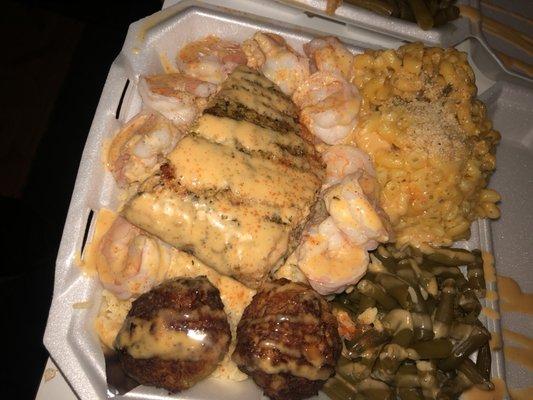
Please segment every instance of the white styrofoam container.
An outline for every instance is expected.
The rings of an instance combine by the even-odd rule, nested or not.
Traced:
[[[360,7],[355,6],[345,1],[336,9],[334,14],[330,15],[325,12],[328,0],[275,0],[282,3],[293,6],[312,13],[316,15],[338,21],[344,23],[360,26],[370,30],[410,41],[421,41],[428,44],[446,46],[451,46],[459,43],[472,34],[472,28],[470,22],[467,18],[461,17],[445,25],[427,30],[422,30],[416,23],[382,15]],[[480,5],[478,0],[462,0],[459,3],[471,6],[476,8]]]
[[[54,361],[79,397],[83,399],[105,398],[107,391],[103,355],[93,327],[93,321],[99,306],[101,287],[96,280],[84,276],[74,262],[81,252],[90,212],[104,207],[116,208],[116,188],[112,176],[104,169],[101,152],[103,142],[112,136],[118,126],[140,111],[141,103],[137,90],[137,81],[141,74],[161,72],[160,54],[172,60],[178,49],[186,43],[210,34],[233,40],[241,41],[249,37],[258,29],[282,34],[297,50],[313,36],[333,34],[348,44],[354,52],[361,52],[363,47],[396,47],[402,42],[360,29],[339,29],[338,25],[325,20],[318,21],[309,28],[308,20],[283,7],[262,8],[262,4],[255,5],[243,0],[239,12],[215,7],[216,0],[181,2],[131,25],[123,49],[111,67],[84,149],[56,263],[54,294],[44,341]],[[533,134],[529,107],[533,93],[528,83],[506,75],[481,42],[469,38],[458,46],[468,52],[477,76],[480,95],[494,113],[496,128],[507,131],[509,123],[513,126],[511,141],[525,147],[529,163],[533,157]],[[184,399],[259,399],[263,396],[250,380],[240,383],[208,379],[177,397]],[[459,244],[464,247],[491,250],[491,237],[488,222],[480,221],[473,224],[471,241]],[[146,398],[156,399],[166,397],[166,392],[155,388],[139,387],[123,397],[135,399]],[[493,353],[493,376],[504,377],[505,371],[502,352]],[[485,318],[484,323],[497,335],[501,334],[498,321]],[[90,300],[90,309],[74,309],[73,304]],[[497,301],[486,305],[497,310]],[[498,262],[501,248],[495,248]],[[122,96],[120,113],[116,113]],[[244,13],[253,11],[259,17]],[[92,234],[92,223],[88,235]]]

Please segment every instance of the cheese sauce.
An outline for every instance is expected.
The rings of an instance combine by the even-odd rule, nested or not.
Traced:
[[[193,316],[184,314],[178,315],[174,310],[168,309],[161,309],[155,318],[148,320],[137,318],[128,318],[124,327],[119,333],[116,339],[116,346],[119,348],[126,348],[128,353],[133,357],[137,359],[146,359],[155,357],[167,360],[194,361],[201,359],[203,352],[206,351],[206,347],[212,344],[207,333],[203,331],[193,330],[189,330],[185,331],[177,330],[169,326],[168,321],[173,318],[180,318],[189,319]]]
[[[295,105],[265,78],[247,68],[239,68],[223,83],[222,88],[192,129],[191,134],[182,139],[169,155],[163,174],[155,174],[140,188],[139,193],[128,202],[122,212],[129,221],[179,249],[189,252],[221,273],[234,277],[251,287],[256,287],[265,279],[268,272],[282,262],[287,253],[295,247],[302,227],[316,201],[323,173],[323,167],[312,147],[299,137]]]

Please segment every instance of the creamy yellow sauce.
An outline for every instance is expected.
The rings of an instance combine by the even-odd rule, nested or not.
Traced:
[[[490,332],[491,337],[489,341],[489,345],[492,351],[493,350],[501,350],[503,346],[502,345],[501,337],[498,333],[494,332]]]
[[[482,313],[488,317],[488,318],[495,319],[500,319],[500,314],[496,311],[490,308],[486,307],[482,307]]]
[[[193,191],[202,190],[230,190],[237,197],[274,205],[278,207],[297,207],[296,211],[305,207],[306,203],[313,198],[319,181],[314,174],[283,166],[270,160],[259,157],[254,157],[235,150],[233,147],[219,145],[203,139],[187,136],[179,142],[175,149],[167,156],[176,172],[178,182]]]
[[[117,217],[117,214],[110,210],[103,208],[97,211],[94,231],[92,237],[85,247],[80,266],[84,272],[91,276],[95,276],[97,273],[97,259],[99,256],[98,248],[100,245],[102,238],[109,229]]]
[[[310,168],[305,158],[292,155],[286,152],[282,151],[282,147],[298,150],[307,153],[312,151],[309,145],[300,137],[292,132],[286,133],[281,133],[260,127],[247,121],[237,121],[231,118],[221,117],[205,114],[199,119],[198,124],[194,129],[194,133],[198,134],[204,138],[217,143],[233,146],[237,143],[248,151],[260,151],[269,154],[278,159],[287,160],[293,165],[299,168],[306,169]]]
[[[533,314],[533,294],[529,293],[524,293],[517,282],[512,278],[504,276],[498,276],[497,279],[499,295],[501,300],[500,303],[501,309],[505,312],[519,312],[529,314]]]
[[[230,276],[234,276],[252,286],[257,286],[271,267],[288,248],[289,231],[286,226],[265,220],[257,211],[265,206],[240,204],[237,208],[227,196],[205,201],[187,196],[183,197],[170,190],[164,190],[156,194],[145,193],[137,197],[126,206],[123,212],[127,219],[177,248],[192,251],[195,256],[221,273]]]
[[[503,329],[503,337],[505,342],[504,351],[505,359],[521,364],[530,370],[533,369],[533,339],[528,336],[507,329]],[[518,344],[521,347],[512,346],[510,343]]]
[[[510,395],[512,400],[530,400],[533,392],[533,387],[525,387],[527,388],[513,389],[509,389]]]
[[[246,379],[246,375],[239,371],[235,363],[231,360],[230,356],[235,345],[236,328],[245,307],[249,304],[255,292],[230,277],[221,275],[201,262],[192,255],[168,247],[171,256],[164,280],[179,276],[187,277],[206,276],[213,285],[219,289],[221,297],[231,330],[233,339],[228,353],[212,376],[222,379],[241,380]],[[103,290],[99,312],[94,322],[94,328],[102,343],[108,348],[112,348],[116,337],[131,307],[132,299],[121,300],[107,290]],[[96,216],[94,234],[84,253],[84,259],[83,268],[96,272],[96,258],[98,254],[98,246],[102,238],[117,217],[115,212],[105,209],[101,209]]]
[[[484,251],[482,252],[483,268],[485,280],[488,283],[492,282],[496,282],[496,272],[494,266],[494,258],[492,254],[488,252]]]
[[[202,354],[211,344],[207,332],[190,330],[186,331],[175,330],[168,326],[167,322],[169,318],[182,318],[182,315],[178,315],[174,310],[168,309],[160,309],[156,317],[148,321],[140,318],[128,318],[125,326],[118,334],[115,345],[119,348],[127,348],[127,352],[133,357],[137,359],[146,359],[156,357],[167,360],[192,361],[196,361],[202,358]]]
[[[466,391],[460,396],[461,400],[502,400],[505,395],[507,394],[507,390],[505,381],[499,378],[495,378],[491,380],[495,387],[494,390],[488,391],[481,390],[474,386]]]

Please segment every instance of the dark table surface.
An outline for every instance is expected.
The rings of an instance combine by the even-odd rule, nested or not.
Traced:
[[[0,375],[0,397],[6,399],[34,398],[48,354],[42,343],[43,335],[53,290],[54,263],[82,151],[109,67],[119,52],[130,23],[160,9],[162,2],[155,0],[137,1],[9,1],[2,8],[3,56],[1,93],[2,117],[0,141],[1,197],[2,216],[1,227],[2,259],[0,273],[0,301],[4,316],[2,323],[5,350]]]

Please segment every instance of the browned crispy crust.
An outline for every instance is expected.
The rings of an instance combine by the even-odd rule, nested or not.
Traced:
[[[163,388],[172,392],[177,392],[189,388],[212,373],[227,352],[231,338],[230,328],[226,318],[214,317],[207,312],[201,312],[200,308],[205,311],[205,305],[211,310],[223,311],[223,304],[221,300],[219,291],[204,277],[196,278],[178,278],[167,281],[136,299],[133,303],[125,322],[125,327],[130,318],[136,317],[149,321],[157,315],[158,310],[165,309],[175,310],[177,315],[195,310],[200,313],[200,319],[178,319],[168,321],[168,326],[178,331],[196,330],[208,333],[211,341],[222,344],[206,350],[199,361],[165,360],[156,357],[145,359],[135,359],[128,353],[127,348],[118,349],[120,359],[125,372],[141,384]]]
[[[290,371],[285,371],[275,374],[270,374],[262,369],[257,360],[270,360],[273,367],[284,364],[291,360],[299,366],[313,367],[309,360],[310,354],[322,358],[321,369],[325,369],[332,376],[335,372],[335,367],[341,351],[341,341],[337,329],[337,322],[330,310],[328,303],[319,295],[306,285],[290,282],[284,278],[264,285],[254,297],[251,303],[245,310],[237,329],[237,343],[233,358],[241,370],[251,376],[269,398],[276,400],[303,399],[316,394],[326,380],[311,380],[301,376],[296,376]],[[283,348],[301,355],[296,357],[271,346],[263,346],[265,342],[281,344]],[[275,290],[286,285],[291,286],[282,290]],[[312,316],[304,321],[304,315]]]

